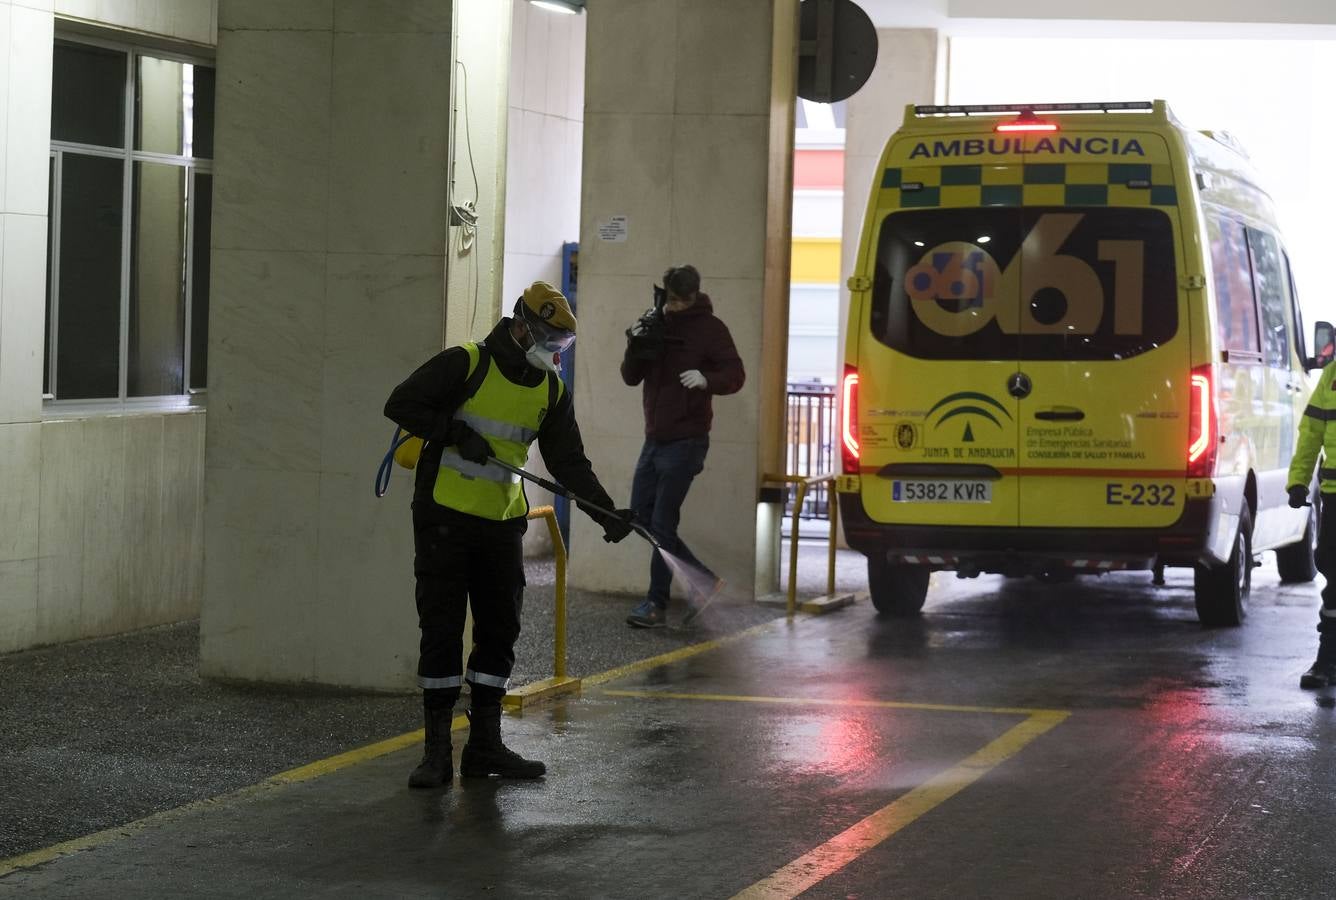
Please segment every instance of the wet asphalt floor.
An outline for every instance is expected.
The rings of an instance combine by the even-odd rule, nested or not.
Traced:
[[[936,575],[927,608],[918,621],[879,620],[866,602],[824,617],[768,624],[718,649],[608,683],[505,723],[513,744],[550,764],[546,780],[522,784],[459,781],[443,792],[409,792],[403,782],[419,751],[408,749],[247,800],[220,804],[85,852],[0,878],[0,896],[497,897],[731,896],[761,882],[772,896],[851,897],[1324,897],[1336,895],[1336,861],[1326,844],[1336,797],[1336,692],[1300,692],[1296,682],[1315,651],[1316,588],[1279,585],[1271,562],[1256,571],[1252,612],[1243,629],[1203,630],[1193,612],[1190,572],[1170,569],[1168,585],[1155,589],[1144,572],[1061,585],[986,577],[968,582]],[[111,753],[79,757],[75,739],[52,751],[46,777],[62,785],[73,757],[81,769],[109,769],[97,789],[118,791]],[[702,635],[654,631],[635,658],[748,626],[736,620]],[[217,724],[227,743],[257,754],[258,737],[229,733],[246,716],[243,704]],[[409,698],[372,698],[406,717],[372,739],[416,726],[416,709]],[[0,660],[9,722],[14,722],[13,663],[29,654]],[[301,697],[289,709],[352,699]],[[13,770],[0,772],[11,810]],[[121,717],[131,731],[152,712]],[[145,778],[165,765],[141,759]],[[325,752],[311,743],[303,762]],[[851,843],[837,836],[861,828]]]
[[[0,860],[244,787],[286,770],[423,727],[419,694],[361,694],[291,687],[226,684],[200,679],[198,620],[172,626],[0,656],[0,844]],[[568,598],[568,673],[579,676],[591,675],[774,618],[780,611],[725,595],[692,629],[677,628],[682,608],[675,598],[667,628],[648,631],[629,628],[623,620],[639,597],[571,592]],[[554,570],[550,558],[526,561],[527,590],[512,685],[525,684],[552,676]],[[824,570],[824,547],[802,544],[802,586],[810,595],[820,591],[805,573]],[[840,582],[854,589],[864,582],[857,556],[848,553]]]

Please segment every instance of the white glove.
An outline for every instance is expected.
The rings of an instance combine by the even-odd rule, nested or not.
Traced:
[[[679,378],[680,382],[685,388],[692,389],[705,389],[708,383],[706,378],[698,369],[691,369],[681,372]]]

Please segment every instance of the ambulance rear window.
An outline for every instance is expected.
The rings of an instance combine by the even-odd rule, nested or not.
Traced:
[[[881,228],[873,290],[872,332],[879,341],[900,352],[923,359],[1117,360],[1148,352],[1174,337],[1178,327],[1177,290],[1171,222],[1162,210],[1115,207],[998,208],[911,210],[888,215]]]

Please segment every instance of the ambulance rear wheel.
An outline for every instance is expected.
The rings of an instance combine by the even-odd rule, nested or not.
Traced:
[[[1242,509],[1230,556],[1226,564],[1215,566],[1198,564],[1194,571],[1194,591],[1196,608],[1201,624],[1212,627],[1232,627],[1241,625],[1246,616],[1251,584],[1252,558],[1251,535],[1251,515],[1249,507],[1245,504]]]
[[[1276,550],[1277,569],[1282,583],[1304,583],[1311,582],[1317,574],[1316,559],[1317,538],[1320,518],[1319,507],[1320,499],[1315,498],[1313,506],[1309,508],[1307,526],[1301,541],[1292,545],[1281,547]]]
[[[884,558],[875,555],[868,558],[869,589],[873,606],[881,616],[909,617],[919,614],[925,602],[931,573],[927,567],[889,563]]]

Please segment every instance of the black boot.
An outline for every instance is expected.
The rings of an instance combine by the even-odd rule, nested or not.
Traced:
[[[1300,687],[1304,689],[1317,689],[1336,685],[1336,654],[1327,651],[1325,647],[1321,647],[1314,663],[1300,678]]]
[[[451,726],[453,714],[452,707],[425,708],[425,751],[421,763],[409,776],[410,788],[437,788],[450,784],[454,774],[452,755]]]
[[[500,733],[501,710],[499,706],[479,709],[470,709],[467,713],[470,723],[469,738],[461,754],[460,773],[462,777],[484,777],[495,775],[505,778],[532,779],[542,777],[547,769],[542,761],[525,759],[502,744]]]
[[[1319,649],[1315,663],[1300,677],[1300,687],[1304,689],[1316,689],[1336,685],[1336,622],[1336,618],[1325,615],[1326,598],[1324,596],[1324,610],[1317,627],[1319,634]]]

